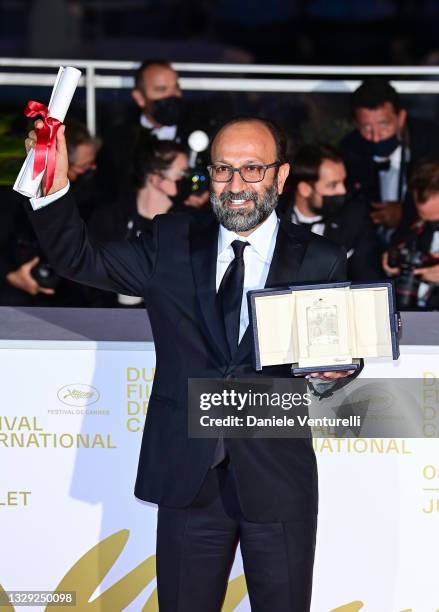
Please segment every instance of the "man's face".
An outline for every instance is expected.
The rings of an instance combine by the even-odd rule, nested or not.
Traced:
[[[363,138],[371,142],[379,142],[401,134],[403,128],[406,120],[406,111],[402,109],[397,113],[394,108],[392,103],[386,102],[375,109],[359,108],[355,110],[355,120],[358,128]]]
[[[144,70],[142,77],[142,88],[133,90],[133,97],[139,107],[143,109],[145,113],[149,113],[154,101],[170,97],[181,97],[182,95],[178,80],[178,75],[171,67],[156,65],[152,65]]]
[[[419,202],[415,195],[415,202],[417,211],[419,218],[425,221],[439,221],[439,192],[430,196],[423,202]]]
[[[210,192],[210,197],[213,208],[219,222],[228,229],[241,233],[249,233],[267,218],[276,205],[289,171],[289,164],[283,164],[278,168],[270,168],[266,170],[264,179],[260,182],[250,183],[243,180],[238,172],[234,172],[231,180],[226,183],[211,181]],[[218,164],[239,168],[249,165],[271,164],[277,161],[276,144],[270,130],[261,123],[255,122],[240,122],[227,127],[220,131],[213,142],[211,156],[213,166]]]
[[[346,195],[345,183],[346,179],[346,171],[343,162],[336,162],[328,159],[324,159],[320,167],[319,176],[319,180],[312,186],[303,183],[299,184],[302,195],[304,195],[311,206],[310,208],[321,209],[323,202],[323,196],[327,196]]]
[[[74,152],[72,161],[69,166],[68,173],[68,177],[70,181],[75,181],[79,176],[84,174],[87,172],[96,168],[96,147],[91,143],[84,143],[77,146]]]

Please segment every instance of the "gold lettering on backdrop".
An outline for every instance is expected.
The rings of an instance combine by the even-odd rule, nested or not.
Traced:
[[[422,507],[422,512],[426,514],[439,513],[439,499],[435,499],[431,498],[430,499],[427,506],[426,507]]]
[[[439,514],[439,467],[432,464],[425,464],[422,470],[422,474],[423,478],[426,482],[423,487],[423,491],[431,496],[421,509],[424,514]]]
[[[439,387],[439,383],[434,372],[425,371],[423,375],[423,402],[422,406],[423,422],[423,436],[430,438],[436,438],[439,436],[438,423]]]
[[[41,432],[35,433],[19,433],[10,432],[6,433],[0,433],[0,447],[13,448],[28,448],[32,447],[41,448],[98,448],[112,449],[117,448],[112,439],[111,434],[80,434]]]
[[[362,454],[366,453],[375,454],[399,454],[404,455],[413,454],[409,447],[409,440],[405,439],[384,439],[372,438],[368,439],[360,438],[353,439],[347,438],[313,438],[313,442],[314,450],[319,453],[343,453],[341,452]]]
[[[31,495],[31,491],[7,491],[3,496],[3,498],[0,494],[0,506],[28,506],[28,496]]]
[[[126,378],[127,418],[126,425],[128,431],[133,433],[142,432],[145,418],[147,412],[150,395],[155,372],[155,368],[148,369],[144,368],[128,367],[126,370]]]
[[[38,426],[37,417],[20,416],[22,417],[16,416],[12,417],[4,416],[0,416],[0,431],[43,431],[43,428]]]
[[[127,367],[127,382],[136,382],[141,381],[148,382],[152,382],[154,377],[155,372],[155,368],[151,368],[149,371],[145,368]]]

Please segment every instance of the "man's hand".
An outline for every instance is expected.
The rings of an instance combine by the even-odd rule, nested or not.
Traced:
[[[414,274],[415,274],[421,277],[422,281],[434,283],[439,283],[439,263],[430,267],[418,268],[414,270]],[[434,256],[439,258],[439,254],[435,253]]]
[[[56,144],[56,163],[54,179],[51,189],[47,195],[57,192],[67,186],[68,182],[67,174],[68,170],[68,159],[66,143],[64,132],[65,132],[65,126],[61,125],[57,131]],[[26,152],[35,147],[37,138],[36,137],[36,132],[32,130],[25,141]],[[41,120],[37,120],[34,124],[36,129],[43,127],[43,123]],[[43,180],[43,189],[44,187],[44,178]]]
[[[388,261],[389,255],[388,251],[387,251],[383,253],[382,258],[382,266],[385,272],[390,276],[399,276],[401,271],[399,267],[393,267],[389,266]]]
[[[44,288],[38,284],[31,274],[31,270],[38,264],[40,258],[36,257],[21,266],[16,270],[6,275],[6,280],[13,286],[18,289],[22,290],[31,295],[36,295],[39,293],[43,293],[47,295],[52,295],[55,293],[54,289]]]
[[[311,373],[307,375],[307,377],[314,378],[318,378],[326,380],[331,381],[346,377],[354,374],[355,370],[348,370],[346,371],[339,371],[317,372]]]
[[[380,202],[372,203],[373,210],[370,215],[373,223],[382,225],[393,228],[398,226],[401,220],[402,210],[402,203],[398,201],[389,201],[385,202]]]

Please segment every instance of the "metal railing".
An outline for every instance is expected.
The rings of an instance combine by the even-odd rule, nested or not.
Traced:
[[[233,64],[181,63],[176,62],[172,66],[181,74],[180,82],[182,89],[196,91],[295,93],[315,92],[322,93],[349,93],[359,86],[361,77],[378,75],[387,77],[398,92],[405,94],[439,94],[439,67],[403,67],[387,66],[383,67],[369,66],[296,66]],[[85,72],[78,85],[86,88],[86,120],[89,131],[94,135],[96,131],[96,89],[129,89],[133,87],[133,76],[124,73],[136,71],[139,62],[113,61],[67,60],[0,58],[0,85],[19,86],[53,86],[57,67],[66,65],[75,66]],[[31,71],[21,72],[31,68],[51,70],[46,73]],[[109,71],[122,74],[104,74]],[[403,77],[418,77],[408,79]]]

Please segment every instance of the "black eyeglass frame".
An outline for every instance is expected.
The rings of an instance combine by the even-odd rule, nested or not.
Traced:
[[[271,168],[277,168],[281,166],[281,162],[277,161],[270,164],[247,164],[238,168],[231,166],[227,164],[212,164],[207,166],[207,170],[212,181],[220,183],[227,183],[233,181],[233,173],[238,172],[242,180],[247,183],[254,183],[261,182],[264,180],[267,170]],[[248,181],[243,177],[242,172],[242,168],[250,166],[264,169],[263,170],[263,174],[261,178],[257,180]],[[218,180],[213,178],[212,173],[213,167],[214,169],[216,165],[220,165],[228,168],[233,172],[228,180]]]

